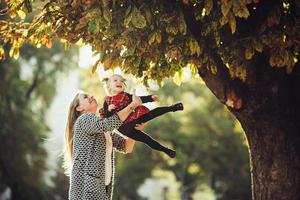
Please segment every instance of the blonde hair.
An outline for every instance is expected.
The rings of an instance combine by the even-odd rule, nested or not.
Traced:
[[[67,175],[69,175],[71,171],[73,160],[73,129],[76,119],[80,116],[80,112],[76,110],[77,106],[79,105],[79,101],[78,96],[82,93],[77,93],[71,102],[69,108],[68,112],[68,116],[66,125],[65,134],[65,142],[64,161],[63,166]]]
[[[105,90],[108,95],[109,95],[113,94],[111,93],[110,84],[113,76],[114,77],[116,76],[121,78],[124,82],[125,87],[127,86],[126,84],[126,80],[122,75],[118,74],[114,74],[112,75],[108,78],[104,78],[103,81],[104,83],[105,81]]]

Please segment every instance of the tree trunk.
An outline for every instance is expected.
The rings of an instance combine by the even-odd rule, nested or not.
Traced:
[[[300,162],[299,155],[296,150],[295,142],[298,138],[293,138],[290,133],[299,133],[300,130],[295,127],[280,127],[273,123],[280,117],[269,116],[268,118],[253,118],[242,123],[246,133],[247,133],[250,149],[251,160],[252,190],[253,199],[258,200],[295,200],[300,199]],[[288,124],[291,118],[282,118],[280,124]]]
[[[257,57],[255,65],[249,73],[249,79],[246,84],[249,90],[244,98],[244,103],[247,102],[243,110],[231,110],[234,115],[238,118],[244,129],[249,143],[251,164],[252,194],[254,200],[300,200],[300,120],[299,116],[300,90],[299,86],[300,82],[300,69],[297,65],[292,75],[286,74],[285,69],[272,68],[268,63],[268,58],[262,55]]]
[[[200,69],[199,73],[208,87],[222,103],[226,103],[226,87],[230,86],[234,89],[242,100],[242,109],[237,109],[231,107],[227,107],[237,118],[240,122],[248,139],[249,145],[251,164],[252,196],[253,200],[300,200],[300,66],[295,66],[293,74],[287,75],[284,68],[273,68],[269,66],[267,56],[263,55],[258,55],[247,73],[247,79],[245,83],[238,83],[231,84],[229,79],[224,77],[225,71],[220,71],[217,75],[213,75]]]

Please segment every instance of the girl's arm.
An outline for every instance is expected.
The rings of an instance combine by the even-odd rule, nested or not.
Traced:
[[[106,101],[104,101],[103,108],[102,107],[103,111],[103,117],[109,117],[113,115],[114,113],[109,111],[108,109],[108,105]]]
[[[152,101],[154,101],[152,97],[152,95],[148,95],[144,96],[140,96],[142,103],[154,102]],[[132,101],[132,95],[130,94],[128,94],[129,97]]]

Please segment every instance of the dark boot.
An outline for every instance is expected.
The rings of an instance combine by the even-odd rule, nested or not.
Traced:
[[[172,107],[172,111],[174,112],[182,110],[184,110],[184,107],[182,103],[177,103],[171,106]]]

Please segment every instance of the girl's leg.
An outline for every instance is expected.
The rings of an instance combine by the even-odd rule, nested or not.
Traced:
[[[151,148],[166,153],[169,157],[174,158],[176,154],[175,151],[172,150],[164,146],[152,138],[152,137],[145,133],[136,129],[131,127],[131,124],[124,124],[126,125],[122,125],[118,130],[119,131],[123,134],[137,141],[138,141],[142,142],[146,144]]]
[[[164,107],[160,107],[156,108],[141,116],[138,119],[134,120],[133,120],[135,124],[143,123],[162,115],[169,112],[173,112],[181,110],[183,110],[183,105],[182,103],[178,103],[171,106]]]

